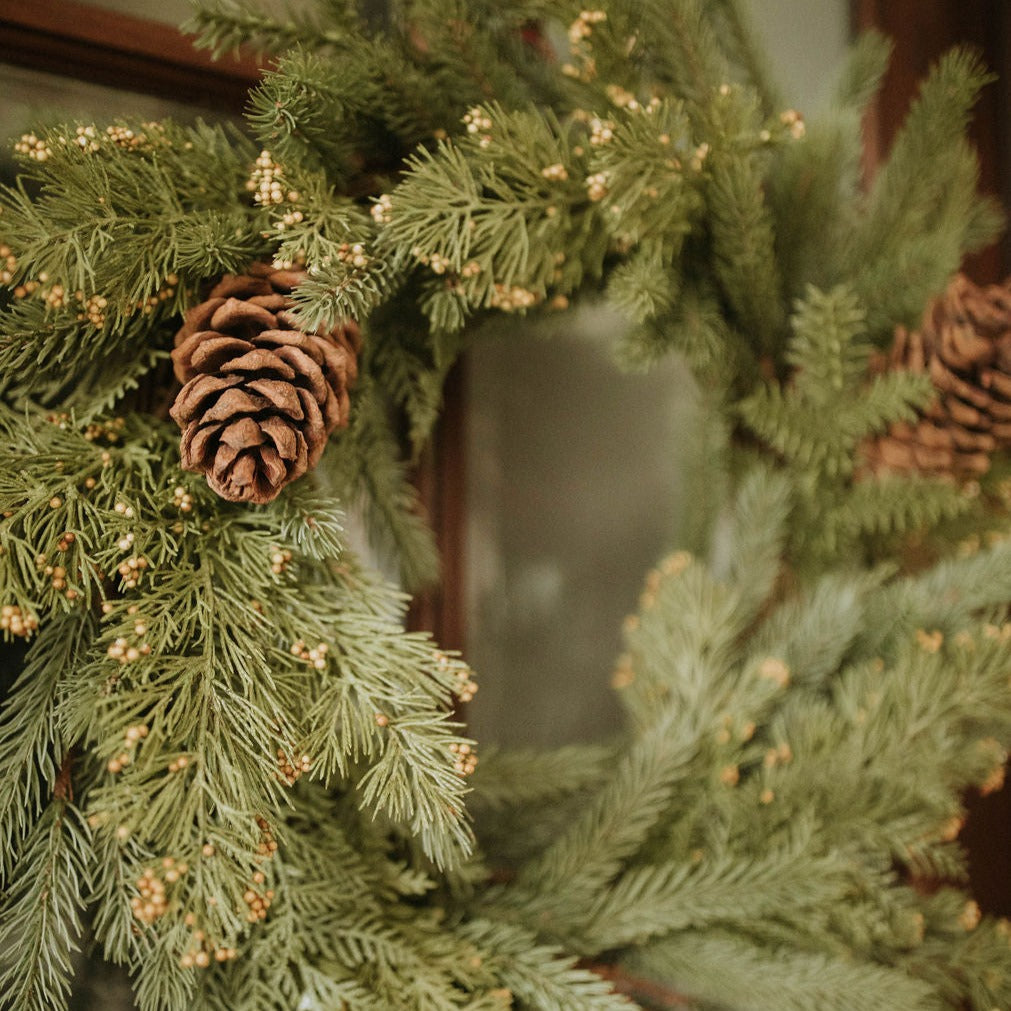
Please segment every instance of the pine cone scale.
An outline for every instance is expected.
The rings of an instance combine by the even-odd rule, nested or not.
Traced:
[[[230,371],[238,373],[263,373],[280,375],[282,379],[291,380],[295,378],[297,374],[295,370],[275,354],[266,349],[257,347],[250,350],[238,357],[226,359]],[[216,367],[220,367],[224,362],[215,362]]]
[[[200,331],[191,336],[184,345],[180,347],[177,359],[177,377],[185,383],[187,377],[195,374],[215,372],[218,368],[248,346],[246,342],[230,337],[220,337],[212,331]]]
[[[176,338],[173,363],[182,387],[170,412],[183,431],[180,446],[182,466],[205,474],[211,488],[229,500],[263,503],[272,500],[285,485],[317,465],[331,431],[346,424],[350,406],[349,387],[356,377],[360,335],[354,323],[345,322],[328,331],[303,332],[292,309],[289,293],[303,278],[302,274],[256,265],[246,275],[228,275],[212,288],[209,299],[189,312]]]
[[[247,338],[275,325],[277,316],[264,307],[234,298],[229,298],[212,314],[208,328],[217,332],[234,333]]]
[[[267,441],[267,437],[260,426],[250,416],[243,416],[225,427],[220,437],[222,443],[237,448],[243,448],[264,445]]]

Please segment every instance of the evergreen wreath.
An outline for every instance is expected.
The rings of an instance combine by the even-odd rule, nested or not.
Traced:
[[[999,225],[999,212],[977,193],[977,164],[963,133],[985,73],[972,53],[953,51],[935,66],[873,186],[860,186],[860,118],[886,67],[887,44],[871,34],[853,47],[824,118],[809,124],[780,98],[734,0],[607,0],[588,10],[563,0],[394,0],[381,17],[349,0],[320,0],[308,15],[273,18],[251,0],[204,0],[190,25],[216,53],[247,42],[276,58],[250,99],[249,130],[159,123],[72,124],[24,136],[16,145],[24,175],[0,200],[5,307],[0,322],[0,620],[15,667],[0,715],[0,999],[13,1011],[65,1009],[77,978],[99,959],[128,968],[141,1011],[612,1011],[637,1007],[777,1011],[1011,1007],[1011,929],[982,914],[963,889],[965,857],[957,842],[966,790],[999,787],[1010,737],[1011,548],[1002,538],[1010,493],[997,451],[969,477],[866,465],[878,438],[921,419],[937,395],[928,371],[872,365]],[[345,544],[342,504],[363,503],[375,546],[395,559],[406,589],[433,578],[434,550],[405,474],[438,418],[443,378],[486,318],[553,313],[601,294],[629,318],[615,351],[633,368],[675,353],[689,362],[708,405],[706,450],[695,475],[715,505],[647,578],[613,682],[628,719],[618,741],[478,756],[453,710],[477,689],[466,661],[403,627],[405,599]]]

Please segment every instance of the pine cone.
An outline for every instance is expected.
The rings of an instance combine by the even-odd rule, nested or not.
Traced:
[[[278,270],[264,264],[254,264],[246,274],[225,275],[203,303],[190,310],[176,337],[172,355],[176,377],[184,384],[169,413],[182,429],[181,458],[184,469],[205,473],[210,488],[226,500],[264,503],[273,500],[284,486],[317,465],[331,431],[348,423],[349,387],[356,377],[360,333],[356,324],[345,320],[330,331],[302,332],[292,312],[291,290],[305,278],[301,272]]]
[[[899,326],[885,368],[929,373],[938,396],[915,424],[893,423],[887,435],[870,441],[862,448],[871,471],[916,472],[967,478],[988,471],[994,451],[1011,446],[1011,278],[1002,285],[978,286],[959,273],[942,296],[930,303],[916,332]]]

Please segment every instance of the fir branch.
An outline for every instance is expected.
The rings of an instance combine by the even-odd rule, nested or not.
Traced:
[[[698,864],[681,862],[630,869],[601,895],[586,919],[586,927],[576,932],[584,954],[632,945],[639,946],[656,937],[689,929],[702,931],[715,925],[746,926],[749,922],[775,918],[789,907],[791,916],[809,916],[815,908],[842,900],[849,886],[847,861],[833,856],[812,856],[796,846],[781,852],[765,852],[749,860],[736,853]]]
[[[864,333],[864,311],[854,295],[843,287],[824,293],[812,287],[807,291],[805,300],[798,304],[791,322],[794,333],[789,343],[786,360],[795,372],[794,384],[798,394],[814,406],[823,408],[826,398],[838,399],[842,391],[852,389],[860,384],[865,376],[871,347]]]
[[[515,926],[476,918],[457,928],[459,935],[485,949],[493,970],[512,993],[530,1007],[554,1011],[633,1011],[636,1005],[613,991],[610,983],[590,971],[576,967],[571,957],[565,957],[560,949],[538,944],[532,934]]]
[[[54,306],[79,302],[73,311],[97,329],[96,343],[118,335],[136,313],[156,307],[176,313],[187,304],[192,286],[209,273],[233,270],[252,259],[263,245],[252,209],[241,205],[254,154],[240,134],[217,127],[119,123],[102,130],[93,126],[55,128],[40,139],[50,156],[31,165],[31,174],[2,191],[4,230],[18,262],[18,278],[34,282],[47,278],[41,291]],[[28,193],[28,179],[41,188],[38,197]]]
[[[713,249],[713,271],[720,284],[724,298],[731,308],[735,325],[752,339],[755,353],[768,355],[778,345],[777,337],[785,324],[781,276],[774,248],[774,224],[766,200],[762,176],[754,157],[721,151],[717,146],[709,159],[706,194]]]
[[[738,619],[743,626],[755,616],[771,595],[781,568],[782,551],[786,538],[786,526],[792,503],[789,484],[783,477],[767,470],[757,469],[746,474],[734,499],[732,516],[717,538],[712,566],[715,578],[724,578],[733,585],[737,600]]]
[[[856,485],[844,503],[824,513],[824,543],[847,543],[862,534],[888,535],[932,527],[945,520],[962,515],[973,508],[973,502],[966,494],[944,482],[918,476],[902,477],[888,475],[875,480],[865,480]]]
[[[523,29],[542,14],[530,13],[545,8],[537,3],[520,2],[498,3],[493,0],[411,0],[408,8],[401,10],[398,18],[407,53],[430,80],[426,90],[439,95],[438,104],[444,108],[452,103],[459,112],[480,102],[498,101],[513,108],[539,104],[548,105],[559,93],[557,74],[545,67],[544,48],[526,42]],[[550,7],[549,16],[555,15],[558,9]]]
[[[828,573],[820,577],[803,596],[788,600],[777,609],[758,631],[752,647],[756,654],[764,654],[782,658],[799,684],[815,688],[823,686],[835,675],[848,651],[858,640],[868,616],[868,591],[875,589],[885,576],[884,571],[860,577],[838,573]]]
[[[642,106],[637,102],[606,120],[591,120],[591,153],[587,175],[600,174],[605,178],[606,193],[602,202],[607,213],[603,219],[615,234],[621,236],[625,244],[647,243],[658,251],[664,266],[669,265],[678,252],[681,240],[694,226],[702,207],[698,181],[689,164],[695,151],[689,121],[682,102],[658,100]]]
[[[598,783],[607,764],[613,760],[614,750],[606,745],[569,745],[549,751],[522,750],[516,751],[486,750],[472,782],[474,789],[470,807],[479,806],[482,810],[499,811],[557,802],[584,791]]]
[[[249,120],[261,144],[283,163],[290,163],[301,168],[319,170],[331,178],[346,179],[353,171],[353,160],[360,159],[364,131],[359,120],[370,112],[373,96],[363,86],[363,69],[358,60],[350,59],[335,61],[329,56],[304,49],[287,51],[265,75],[250,96]]]
[[[14,860],[24,839],[41,813],[48,795],[56,785],[58,771],[68,754],[56,723],[57,695],[63,679],[78,666],[94,632],[94,621],[88,612],[78,610],[55,616],[45,623],[31,647],[25,667],[5,699],[0,725],[0,881],[10,881]]]
[[[706,117],[708,101],[720,84],[727,82],[727,66],[715,29],[700,0],[676,0],[672,3],[635,4],[630,0],[612,4],[612,8],[623,13],[627,11],[641,30],[636,42],[643,47],[649,70],[675,94],[684,99],[691,119],[697,124]]]
[[[730,329],[714,296],[695,287],[684,287],[678,293],[678,297],[668,310],[654,318],[645,318],[642,325],[628,329],[621,334],[616,349],[616,357],[620,366],[629,371],[647,371],[670,353],[680,354],[684,358],[694,374],[707,383],[718,377],[720,385],[731,386],[738,374],[748,368],[742,341]],[[669,283],[664,279],[662,294],[669,291]],[[630,275],[635,273],[634,267],[629,270]],[[638,296],[633,296],[638,304]]]
[[[84,894],[88,887],[92,858],[89,829],[80,813],[66,794],[51,799],[14,857],[14,872],[7,884],[0,920],[0,984],[10,1011],[52,1011],[66,1008],[71,989],[72,955],[78,948]]]
[[[521,900],[522,915],[542,932],[565,931],[566,910],[584,910],[602,887],[621,870],[622,865],[642,844],[648,832],[659,819],[677,781],[685,774],[698,744],[691,730],[681,725],[677,714],[669,710],[626,751],[609,781],[595,795],[565,833],[543,853],[522,868],[507,900],[513,907]]]
[[[882,591],[881,615],[887,614],[894,623],[893,628],[911,630],[916,627],[937,628],[954,633],[973,615],[1002,607],[1011,596],[1011,545],[999,543],[968,557],[943,560],[935,567],[914,578]],[[868,639],[874,633],[868,627]]]
[[[866,213],[854,231],[846,263],[862,301],[867,307],[871,334],[885,336],[896,322],[914,322],[927,300],[957,268],[964,253],[975,246],[997,223],[991,207],[976,194],[978,171],[976,159],[963,138],[971,107],[982,87],[990,80],[975,53],[956,48],[941,58],[924,83],[868,199]]]
[[[196,45],[210,50],[218,57],[245,45],[265,54],[280,53],[297,45],[316,47],[341,47],[347,43],[349,34],[356,21],[353,5],[332,3],[312,8],[289,5],[282,16],[274,16],[256,3],[245,0],[191,0],[194,10],[190,19],[183,24],[182,30],[197,35]]]
[[[681,933],[677,938],[646,948],[626,959],[633,968],[669,981],[700,1001],[733,1007],[746,1007],[755,1011],[808,1011],[816,1006],[820,1011],[876,1011],[888,1007],[901,1007],[910,1011],[927,1011],[937,1006],[933,988],[902,973],[866,962],[855,963],[811,953],[755,947],[730,933]]]
[[[16,300],[0,317],[0,364],[5,398],[10,405],[39,404],[55,411],[72,412],[82,421],[91,421],[98,415],[105,414],[168,355],[159,345],[168,341],[167,333],[162,337],[150,316],[137,313],[116,336],[82,322],[75,311],[51,311],[40,296]],[[129,357],[122,367],[112,371],[108,369],[106,355]]]
[[[845,244],[859,205],[862,149],[862,118],[859,110],[847,106],[829,108],[825,115],[807,125],[803,143],[784,144],[776,151],[775,164],[767,178],[767,198],[774,221],[776,253],[784,283],[784,293],[790,300],[802,298],[809,284],[827,289],[849,278],[842,261]]]
[[[472,310],[479,307],[526,308],[545,298],[549,287],[564,293],[573,290],[587,276],[599,275],[606,246],[599,236],[592,239],[594,217],[572,149],[572,139],[551,114],[507,113],[497,106],[479,106],[467,114],[474,131],[458,143],[442,143],[434,153],[424,152],[411,158],[406,179],[390,194],[389,221],[381,236],[381,244],[395,251],[399,263],[420,262],[434,274],[434,295],[429,312],[435,331],[458,327]],[[562,249],[579,249],[579,258],[559,260]]]
[[[620,661],[615,677],[621,688],[621,698],[638,726],[652,728],[659,717],[670,718],[666,708],[670,705],[694,714],[691,733],[699,734],[733,693],[739,689],[739,638],[746,629],[751,616],[738,610],[738,598],[734,588],[714,578],[707,565],[698,563],[687,552],[678,552],[661,561],[658,568],[648,573],[639,615],[625,627],[625,637],[629,653]]]

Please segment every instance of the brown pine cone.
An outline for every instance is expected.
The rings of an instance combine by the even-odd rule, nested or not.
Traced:
[[[291,290],[305,278],[300,272],[275,269],[265,264],[254,264],[246,274],[225,275],[209,293],[208,299],[188,312],[172,353],[176,377],[184,384],[169,413],[182,429],[181,458],[183,469],[204,473],[210,487],[225,500],[264,503],[273,500],[284,486],[317,465],[331,431],[348,423],[349,387],[356,377],[360,332],[354,321],[344,321],[329,331],[303,332],[292,312]]]
[[[916,472],[967,478],[988,471],[994,451],[1011,446],[1011,278],[1000,285],[978,286],[959,273],[943,294],[929,305],[917,332],[899,326],[885,369],[928,373],[938,395],[916,423],[894,423],[887,434],[864,445],[865,458],[872,471]]]

